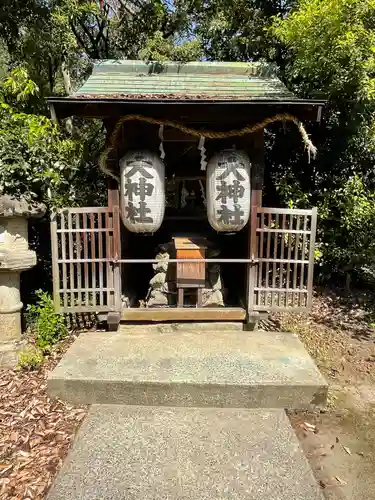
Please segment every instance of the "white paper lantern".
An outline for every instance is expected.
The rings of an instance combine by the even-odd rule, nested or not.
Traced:
[[[141,151],[129,151],[120,161],[121,185],[121,212],[124,225],[130,231],[138,233],[155,233],[160,227],[164,217],[165,207],[165,165],[157,154],[147,151]]]
[[[250,196],[251,192],[250,179],[250,172],[251,166],[249,158],[245,152],[237,150],[224,150],[210,158],[207,168],[206,179],[207,213],[209,222],[213,229],[219,232],[234,232],[239,231],[248,223],[250,212]]]

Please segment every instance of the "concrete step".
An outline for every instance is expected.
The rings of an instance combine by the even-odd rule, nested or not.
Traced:
[[[168,406],[260,408],[308,408],[312,405],[324,404],[327,396],[327,384],[296,335],[286,333],[228,331],[186,331],[165,333],[137,331],[136,326],[132,333],[124,330],[116,333],[91,332],[83,334],[75,341],[48,379],[48,388],[51,395],[77,404],[122,404],[156,406],[161,405]]]
[[[185,500],[323,500],[323,496],[315,480],[292,428],[283,410],[216,409],[204,408],[182,408],[100,405],[92,407],[78,434],[72,449],[48,495],[47,500]]]
[[[158,322],[154,323],[131,323],[129,322],[120,324],[120,331],[128,333],[137,332],[156,332],[165,333],[186,331],[190,332],[195,331],[230,331],[235,330],[240,331],[244,330],[244,322],[220,322],[208,321],[204,322],[190,321],[184,322],[168,322],[162,323]]]

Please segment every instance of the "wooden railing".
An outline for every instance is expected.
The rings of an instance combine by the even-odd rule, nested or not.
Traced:
[[[119,209],[116,205],[111,208],[105,207],[68,208],[58,211],[52,217],[51,228],[54,299],[56,309],[61,312],[68,313],[121,311],[121,263],[153,263],[156,259],[121,259],[120,236],[120,220]],[[306,210],[253,207],[250,225],[250,239],[251,251],[248,259],[204,259],[208,262],[235,263],[241,262],[247,263],[249,271],[248,290],[248,315],[261,311],[304,310],[311,308],[313,277],[315,238],[317,216],[317,209]],[[178,261],[174,258],[170,262]]]

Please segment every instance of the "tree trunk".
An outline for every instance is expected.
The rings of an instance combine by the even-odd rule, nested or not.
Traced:
[[[62,75],[63,77],[64,87],[67,95],[71,95],[71,80],[70,73],[66,60],[63,60],[61,66]],[[66,119],[65,126],[68,133],[73,134],[73,121],[71,117],[70,117]]]
[[[63,78],[65,90],[67,95],[69,95],[71,92],[71,81],[69,69],[67,65],[65,59],[62,63],[61,67]]]

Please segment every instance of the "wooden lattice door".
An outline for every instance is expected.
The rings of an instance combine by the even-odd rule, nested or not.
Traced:
[[[250,317],[253,311],[280,311],[284,310],[301,311],[311,309],[313,284],[314,253],[317,216],[317,209],[306,210],[253,207],[256,212],[252,215],[251,230],[251,256],[257,263],[251,269],[249,279],[249,295],[248,310]]]
[[[51,226],[52,259],[53,271],[54,301],[56,310],[64,313],[101,312],[121,311],[121,285],[120,264],[115,262],[120,257],[120,219],[118,206],[114,206],[112,210],[108,207],[100,208],[69,208],[60,210],[52,216]]]

